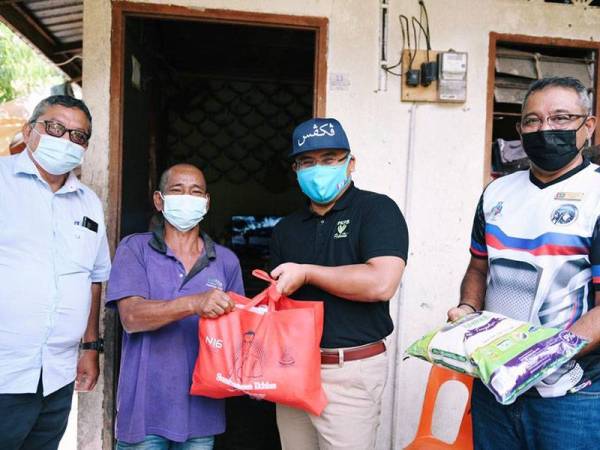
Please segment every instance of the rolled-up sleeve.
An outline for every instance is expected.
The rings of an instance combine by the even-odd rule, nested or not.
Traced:
[[[108,280],[111,269],[110,253],[106,234],[105,229],[101,235],[97,253],[92,272],[91,277],[92,282],[103,282]]]

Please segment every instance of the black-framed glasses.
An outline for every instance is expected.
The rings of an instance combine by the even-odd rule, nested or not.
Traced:
[[[69,134],[69,139],[74,143],[81,145],[87,145],[90,135],[82,130],[76,129],[69,129],[65,127],[62,123],[56,121],[50,120],[43,121],[37,121],[33,123],[43,123],[47,134],[54,137],[62,137],[67,131]]]
[[[295,165],[298,170],[310,168],[316,166],[317,164],[323,166],[335,166],[340,164],[344,161],[349,157],[350,157],[350,153],[346,153],[343,157],[339,158],[335,156],[327,156],[321,159],[308,158],[298,159],[294,161]]]
[[[548,123],[549,127],[554,130],[564,130],[571,129],[574,123],[579,119],[584,119],[582,125],[589,116],[588,114],[559,113],[549,115],[544,118],[542,118],[533,115],[522,118],[521,122],[517,124],[518,128],[525,133],[538,131],[543,127],[544,123]]]

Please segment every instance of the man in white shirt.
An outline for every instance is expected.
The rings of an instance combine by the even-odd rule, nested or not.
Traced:
[[[91,133],[91,114],[82,101],[66,96],[50,96],[37,106],[30,120],[22,129],[27,148],[22,153],[0,159],[0,448],[4,450],[21,449],[49,450],[56,449],[66,427],[74,388],[84,391],[94,389],[99,373],[98,354],[101,349],[98,326],[101,283],[107,280],[110,270],[110,260],[101,202],[95,194],[78,180],[72,170],[81,164]],[[77,350],[82,340],[81,353]]]

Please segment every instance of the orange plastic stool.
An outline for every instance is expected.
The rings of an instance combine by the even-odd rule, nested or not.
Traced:
[[[473,381],[472,377],[467,375],[458,373],[438,366],[432,366],[429,377],[424,399],[420,421],[415,439],[405,450],[446,450],[450,449],[461,450],[473,450],[471,410],[471,393]],[[433,436],[431,428],[436,399],[442,385],[450,380],[454,380],[464,384],[468,391],[468,397],[457,437],[453,443],[449,444],[442,441]]]

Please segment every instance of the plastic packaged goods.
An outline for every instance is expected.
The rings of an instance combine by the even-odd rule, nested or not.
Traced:
[[[470,329],[466,327],[470,324],[477,326],[473,323],[474,315],[467,315],[453,322],[446,323],[441,327],[435,329],[425,335],[413,343],[406,351],[408,355],[422,359],[434,364],[442,366],[461,373],[466,373],[472,376],[479,377],[479,373],[476,366],[472,364],[465,350],[463,340],[465,333]]]
[[[409,347],[406,352],[410,356],[414,356],[445,367],[480,378],[501,404],[512,404],[518,396],[565,364],[586,345],[587,341],[565,330],[537,326],[505,317],[499,314],[486,311],[480,311],[465,316],[428,333]]]

